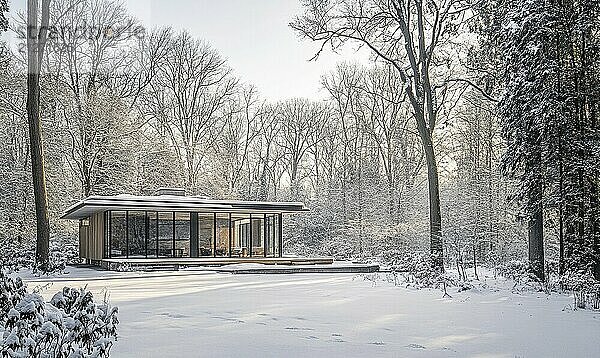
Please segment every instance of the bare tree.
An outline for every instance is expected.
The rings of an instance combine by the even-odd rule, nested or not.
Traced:
[[[113,185],[115,177],[109,177],[112,173],[122,176],[118,141],[130,131],[123,129],[132,106],[142,89],[147,83],[148,71],[139,71],[132,59],[142,59],[143,37],[137,37],[135,20],[128,14],[124,6],[117,3],[98,0],[75,1],[56,0],[50,10],[54,23],[54,33],[49,42],[45,65],[49,74],[46,86],[51,94],[48,98],[52,122],[59,122],[67,135],[70,146],[66,163],[76,175],[81,187],[81,195],[88,196],[93,193],[105,191],[108,185]]]
[[[213,146],[214,156],[211,161],[213,169],[225,184],[224,193],[225,197],[237,197],[244,191],[242,187],[254,143],[262,131],[261,117],[268,111],[265,104],[260,101],[256,89],[252,86],[247,86],[240,90],[235,100],[228,103],[231,108],[227,110],[223,119],[223,130]]]
[[[301,182],[306,172],[302,170],[302,164],[305,159],[307,154],[320,140],[321,136],[316,134],[321,134],[324,123],[328,116],[329,109],[320,103],[316,103],[301,99],[292,99],[281,104],[282,127],[279,145],[284,149],[286,166],[286,171],[290,181],[292,199],[296,200],[299,199]]]
[[[50,0],[41,0],[41,18],[38,0],[28,0],[27,7],[27,51],[28,57],[27,66],[28,70],[27,83],[27,115],[29,127],[30,147],[37,227],[36,264],[43,270],[48,269],[49,255],[49,236],[50,232],[44,158],[40,112],[40,71],[49,28],[50,14]]]
[[[207,44],[193,39],[186,31],[176,36],[170,33],[165,43],[167,52],[157,67],[158,71],[150,83],[145,96],[145,116],[157,126],[160,132],[165,134],[170,140],[178,158],[186,170],[186,185],[190,192],[197,193],[201,190],[199,180],[204,159],[223,129],[224,119],[232,107],[225,105],[232,100],[237,88],[237,80],[231,75],[231,71],[219,54]]]
[[[432,78],[435,66],[441,64],[437,55],[440,46],[449,39],[456,29],[466,9],[461,0],[417,0],[413,1],[395,0],[304,0],[305,13],[290,24],[301,36],[321,43],[321,49],[313,58],[317,58],[326,45],[330,45],[335,49],[348,42],[354,42],[366,47],[379,59],[391,65],[397,70],[404,87],[409,101],[424,150],[427,167],[429,188],[430,245],[435,264],[439,269],[443,271],[443,244],[442,237],[438,171],[433,136],[441,99]]]

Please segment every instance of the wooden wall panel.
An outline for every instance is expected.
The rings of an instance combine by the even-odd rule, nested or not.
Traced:
[[[88,240],[88,226],[84,226],[80,220],[79,225],[79,257],[82,258],[87,258],[88,256],[87,246]]]
[[[104,244],[104,219],[103,212],[92,214],[89,220],[89,226],[83,226],[80,221],[79,240],[79,249],[80,257],[93,260],[100,260],[103,258]]]

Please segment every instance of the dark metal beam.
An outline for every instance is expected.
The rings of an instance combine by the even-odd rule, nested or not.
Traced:
[[[129,258],[129,211],[126,211],[126,233],[126,257]]]
[[[232,219],[231,213],[228,213],[228,243],[229,241],[228,256],[231,257],[232,257]]]
[[[267,246],[268,248],[267,242],[268,238],[267,229],[267,215],[265,214],[263,214],[263,257],[266,257],[267,255]]]
[[[278,214],[278,224],[279,242],[278,241],[279,248],[279,257],[282,257],[283,244],[282,231],[282,213]]]
[[[249,239],[249,257],[252,257],[253,237],[253,228],[252,215],[250,212],[249,217]]]
[[[174,257],[175,257],[175,212],[172,212],[172,245],[171,256]]]
[[[148,250],[149,230],[149,218],[148,213],[146,210],[144,213],[144,221],[145,227],[144,226],[145,244],[144,242],[145,251],[144,249],[146,259],[148,256]]]
[[[217,233],[216,226],[217,222],[216,219],[216,213],[213,213],[213,257],[216,257],[216,252],[217,246],[216,248],[217,237]]]

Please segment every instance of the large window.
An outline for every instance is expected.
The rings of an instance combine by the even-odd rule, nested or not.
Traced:
[[[276,247],[275,234],[276,229],[275,226],[275,215],[270,214],[266,216],[265,226],[266,244],[266,257],[275,257],[275,245]]]
[[[251,235],[252,247],[252,256],[264,256],[264,216],[261,214],[252,214],[252,231]]]
[[[113,211],[105,212],[105,242],[106,256],[114,258],[159,257],[281,257],[281,214],[200,213],[176,212]]]
[[[213,226],[214,222],[214,214],[211,213],[207,214],[203,213],[199,213],[198,218],[198,240],[199,256],[202,257],[213,256],[213,246],[214,230]]]
[[[186,212],[176,212],[175,215],[175,248],[174,257],[190,257],[190,214]]]
[[[159,252],[159,257],[171,257],[173,252],[173,212],[158,212],[158,228],[159,234],[158,238]]]
[[[145,220],[145,212],[141,211],[128,211],[128,243],[129,247],[128,252],[128,257],[146,257],[146,244],[145,237],[146,233]]]
[[[231,252],[233,257],[245,257],[249,256],[249,243],[250,233],[249,214],[243,214],[231,213],[232,227],[232,245]]]
[[[127,253],[127,230],[126,211],[112,211],[110,216],[111,237],[110,236],[111,246],[110,257],[126,257]]]
[[[281,229],[281,214],[279,214],[274,216],[274,222],[275,234],[274,232],[275,240],[275,245],[274,249],[275,257],[278,257],[282,256],[281,247],[282,242]]]
[[[229,222],[229,214],[225,213],[216,213],[216,232],[217,236],[216,243],[216,256],[229,256],[229,233],[230,229]]]
[[[157,257],[158,251],[158,221],[157,219],[158,217],[156,212],[147,212],[148,230],[147,251],[147,257],[153,258]]]

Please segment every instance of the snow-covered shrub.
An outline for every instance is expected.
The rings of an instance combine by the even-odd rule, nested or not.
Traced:
[[[112,344],[116,339],[117,315],[118,311],[116,307],[112,307],[105,301],[98,303],[94,301],[92,293],[83,288],[77,289],[67,287],[53,296],[50,302],[45,302],[37,292],[28,293],[25,285],[20,278],[12,278],[6,275],[0,269],[0,358],[20,357],[66,358],[109,357]]]
[[[529,276],[528,269],[528,263],[520,260],[511,260],[498,265],[495,268],[495,273],[499,275],[512,280],[519,281]]]
[[[35,252],[33,247],[24,247],[13,244],[8,243],[0,245],[0,269],[3,268],[13,270],[18,270],[21,268],[33,268],[35,260]]]
[[[411,252],[398,252],[396,256],[391,256],[387,257],[387,264],[395,277],[394,281],[399,282],[396,277],[401,277],[408,286],[419,288],[426,287],[439,287],[443,281],[439,271],[434,266],[430,254],[420,251],[415,251]]]
[[[539,281],[539,279],[532,273],[528,262],[520,260],[511,260],[498,265],[494,269],[496,274],[511,280],[514,281],[513,291],[540,291],[544,290],[549,292],[548,287],[545,283]]]
[[[5,245],[0,245],[0,268],[4,268],[13,271],[17,271],[23,268],[31,268],[37,273],[38,269],[35,265],[35,248],[33,243],[27,244],[18,244],[9,240]],[[66,265],[80,262],[77,244],[73,239],[65,238],[54,238],[50,240],[49,257],[49,265],[44,273],[60,272],[64,271]]]
[[[572,291],[573,295],[575,309],[593,309],[597,310],[600,309],[600,282],[594,279],[593,275],[589,272],[584,273],[578,272],[569,272],[561,277],[560,278],[560,284],[563,289],[568,291]]]

